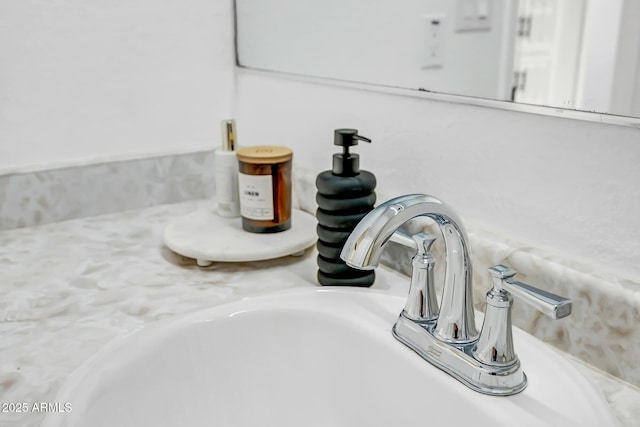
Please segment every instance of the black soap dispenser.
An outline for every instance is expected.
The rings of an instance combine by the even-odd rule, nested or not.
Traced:
[[[337,129],[334,133],[334,144],[343,147],[343,152],[333,154],[333,168],[318,175],[316,181],[317,194],[316,199],[318,206],[316,214],[318,221],[317,231],[318,237],[317,247],[319,254],[317,259],[319,270],[317,275],[319,284],[327,286],[351,286],[368,287],[373,284],[375,277],[374,270],[367,271],[359,270],[350,267],[340,259],[341,250],[351,232],[362,218],[373,209],[376,199],[375,191],[376,179],[372,173],[359,169],[359,154],[349,153],[349,147],[357,145],[359,141],[371,142],[371,140],[360,135],[356,129]]]

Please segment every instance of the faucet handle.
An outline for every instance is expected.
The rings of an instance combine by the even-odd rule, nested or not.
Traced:
[[[514,296],[554,319],[559,319],[567,316],[571,313],[572,301],[568,299],[515,280],[516,271],[504,265],[497,265],[488,269],[493,278],[493,288],[487,292],[487,304],[483,326],[476,346],[472,352],[474,358],[487,365],[498,366],[514,365],[519,362],[513,346],[511,316],[511,308]]]
[[[518,273],[514,270],[504,265],[497,265],[489,268],[490,273],[493,277],[493,291],[505,290],[524,302],[532,306],[544,314],[554,319],[558,319],[566,317],[571,314],[572,308],[572,301],[569,299],[518,281],[512,278]]]
[[[435,236],[427,232],[422,232],[411,236],[417,247],[417,252],[412,259],[412,273],[408,297],[402,314],[409,319],[419,322],[426,322],[434,320],[438,317],[439,309],[435,292],[434,279],[434,268],[435,260],[430,251],[431,246],[436,239]]]

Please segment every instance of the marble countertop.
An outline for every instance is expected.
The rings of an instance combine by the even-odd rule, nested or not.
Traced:
[[[55,403],[56,393],[69,374],[114,338],[141,328],[151,322],[242,298],[294,287],[315,286],[315,250],[307,250],[304,256],[248,263],[216,263],[206,268],[197,267],[195,260],[182,257],[168,250],[161,239],[167,220],[191,212],[209,203],[202,200],[136,210],[0,232],[0,287],[3,297],[0,304],[0,403]],[[602,389],[623,426],[640,426],[640,391],[577,362],[579,368]],[[390,270],[380,269],[375,287],[396,294],[406,294],[408,278]],[[0,412],[0,426],[38,426],[45,414],[38,412],[10,412]]]

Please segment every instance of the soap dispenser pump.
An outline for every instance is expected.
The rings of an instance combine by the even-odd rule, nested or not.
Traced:
[[[354,286],[367,287],[373,284],[375,277],[374,270],[365,271],[352,268],[340,259],[340,252],[351,232],[362,218],[373,209],[376,199],[375,191],[376,179],[373,174],[359,168],[359,155],[350,152],[350,147],[357,145],[359,141],[371,142],[371,140],[358,134],[357,129],[335,129],[334,134],[334,145],[342,146],[342,153],[333,154],[333,166],[331,170],[324,171],[317,176],[316,183],[317,192],[316,199],[318,206],[316,213],[318,221],[317,231],[318,237],[317,247],[319,254],[317,260],[319,269],[317,277],[320,285],[341,286]]]

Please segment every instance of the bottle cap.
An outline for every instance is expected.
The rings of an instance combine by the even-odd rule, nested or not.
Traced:
[[[354,129],[336,129],[334,132],[334,145],[343,146],[343,152],[334,154],[333,157],[333,164],[332,173],[339,176],[354,176],[359,174],[359,155],[354,153],[349,153],[349,147],[358,144],[359,141],[371,142],[371,140],[358,134],[358,130]]]
[[[235,151],[236,147],[236,128],[234,120],[223,120],[221,123],[221,131],[222,151]]]

